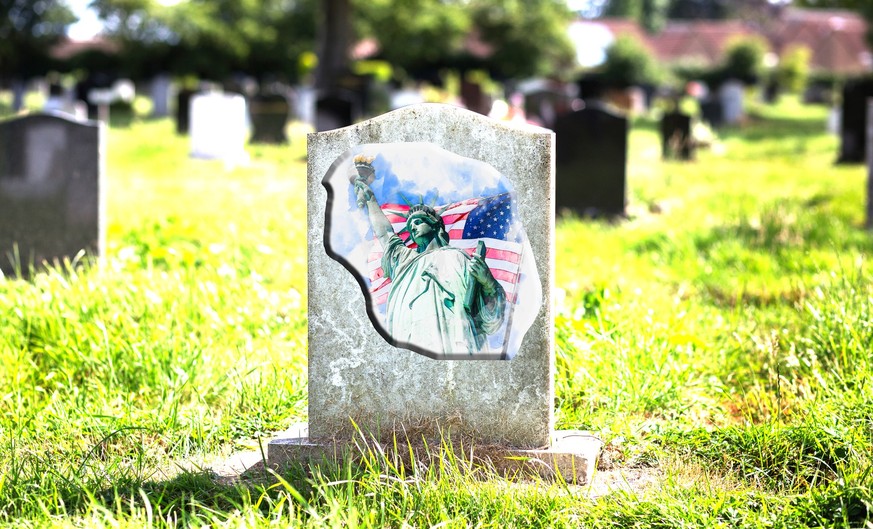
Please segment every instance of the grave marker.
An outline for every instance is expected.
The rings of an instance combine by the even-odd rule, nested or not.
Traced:
[[[840,151],[837,163],[864,163],[867,135],[866,112],[866,102],[868,97],[873,97],[873,78],[863,78],[847,81],[843,88],[842,107],[840,129]]]
[[[624,216],[626,201],[626,174],[628,123],[627,118],[611,110],[597,100],[587,100],[585,108],[560,117],[556,121],[554,129],[556,134],[557,191],[556,204],[559,211],[565,208],[584,216]]]
[[[734,80],[727,80],[719,89],[719,98],[721,102],[724,122],[730,125],[738,125],[745,115],[744,106],[744,86],[740,81]]]
[[[554,342],[551,297],[554,263],[554,134],[544,129],[520,130],[461,108],[431,103],[406,107],[350,127],[308,135],[309,378],[309,424],[298,436],[272,441],[267,449],[270,465],[321,458],[355,437],[357,429],[384,442],[392,436],[424,436],[439,443],[441,433],[473,438],[479,444],[504,446],[505,464],[541,466],[561,472],[568,480],[585,481],[591,472],[599,442],[576,432],[554,432]],[[473,272],[473,253],[482,254],[489,273]],[[472,338],[454,339],[453,329],[472,329]],[[490,329],[478,328],[477,318],[500,323]],[[407,228],[421,253],[404,244]],[[440,332],[453,339],[439,341]],[[468,279],[455,280],[456,271]]]
[[[190,126],[191,148],[191,156],[196,158],[217,159],[232,163],[247,161],[248,156],[245,150],[246,126],[246,104],[243,96],[236,94],[207,93],[195,95],[191,101]]]
[[[660,131],[662,150],[662,157],[665,159],[673,158],[683,160],[690,160],[694,159],[695,147],[691,134],[691,116],[677,111],[665,114],[662,118],[660,124]]]
[[[65,258],[74,258],[82,249],[92,256],[102,255],[105,240],[103,183],[102,176],[101,126],[92,122],[81,122],[54,114],[33,114],[0,123],[0,268],[4,275],[14,275],[17,264],[10,259],[17,250],[22,273],[26,274],[30,266]]]
[[[866,114],[867,118],[867,136],[866,157],[868,173],[867,184],[867,197],[866,220],[866,226],[868,230],[873,228],[873,97],[869,97],[867,100]]]
[[[249,109],[252,127],[252,132],[249,142],[254,143],[283,144],[289,143],[286,131],[286,127],[290,111],[290,106],[287,97],[278,93],[261,93],[251,99]]]

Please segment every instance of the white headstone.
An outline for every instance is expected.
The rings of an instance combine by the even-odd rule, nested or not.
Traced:
[[[190,116],[191,156],[198,158],[223,160],[228,163],[243,163],[249,159],[245,149],[247,135],[247,120],[246,103],[243,96],[235,94],[208,93],[195,95],[190,102]]]

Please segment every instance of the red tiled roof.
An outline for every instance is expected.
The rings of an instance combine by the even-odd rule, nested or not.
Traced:
[[[615,35],[629,35],[644,44],[661,62],[672,63],[690,59],[698,60],[705,65],[715,65],[721,62],[724,52],[732,40],[759,35],[769,41],[772,50],[780,55],[792,45],[804,45],[812,51],[811,64],[812,69],[837,73],[852,74],[873,70],[873,56],[866,40],[866,21],[857,13],[845,10],[823,10],[786,8],[770,23],[767,31],[763,32],[742,20],[713,20],[669,21],[662,31],[654,35],[647,34],[635,21],[624,19],[600,19],[593,21],[601,24]]]
[[[665,62],[675,62],[684,58],[693,57],[701,60],[704,64],[713,65],[720,62],[726,49],[730,42],[736,39],[749,37],[755,35],[754,31],[740,21],[730,20],[728,21],[670,21],[659,34],[649,36],[650,43],[654,50],[657,58]]]
[[[776,52],[781,53],[793,46],[801,45],[809,48],[812,53],[811,66],[814,70],[828,71],[837,73],[854,74],[869,71],[873,65],[873,58],[866,40],[866,22],[860,15],[854,12],[842,10],[814,10],[786,9],[780,19],[780,23],[770,36]]]

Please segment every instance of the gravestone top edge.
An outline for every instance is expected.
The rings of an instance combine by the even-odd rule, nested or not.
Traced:
[[[20,123],[25,121],[46,120],[56,120],[75,125],[79,125],[91,127],[98,127],[103,124],[97,120],[85,120],[77,119],[67,113],[59,111],[50,110],[46,111],[31,112],[0,118],[0,125],[7,125],[13,123]]]
[[[458,120],[465,119],[471,120],[476,123],[502,129],[508,132],[520,132],[532,134],[541,134],[546,136],[554,134],[550,129],[530,124],[522,126],[509,122],[494,119],[462,107],[443,103],[419,103],[399,108],[369,119],[341,128],[318,132],[307,133],[307,138],[318,138],[336,134],[346,134],[359,128],[378,125],[383,122],[391,122],[406,115],[413,117],[423,117],[444,114],[446,118]]]

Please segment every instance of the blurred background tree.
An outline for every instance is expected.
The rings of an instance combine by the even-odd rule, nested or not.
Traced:
[[[7,82],[13,79],[26,79],[43,74],[52,69],[53,63],[49,55],[49,49],[65,35],[67,27],[77,20],[63,0],[0,0],[0,81]]]
[[[663,79],[664,73],[649,50],[642,45],[638,40],[627,36],[619,36],[606,51],[606,57],[601,69],[600,79],[605,86],[616,88],[624,88],[632,86],[651,85],[656,84]]]
[[[483,42],[491,48],[492,53],[487,59],[488,69],[496,79],[520,79],[537,76],[566,76],[575,66],[575,52],[567,34],[567,28],[573,17],[564,0],[471,0],[467,2],[460,0],[460,4],[467,4],[472,14],[472,25],[479,33]]]
[[[766,41],[761,37],[745,37],[729,43],[725,52],[725,57],[721,69],[723,79],[736,79],[748,84],[755,84],[761,77],[764,70],[764,58],[768,48]]]
[[[123,44],[126,76],[141,77],[164,71],[180,74],[192,74],[211,79],[222,79],[237,71],[260,78],[269,74],[296,81],[300,55],[315,48],[316,0],[190,0],[172,5],[164,5],[148,0],[94,0],[92,4],[105,24],[107,33]]]
[[[800,45],[796,45],[788,48],[782,55],[778,65],[774,73],[777,84],[783,89],[792,93],[798,93],[802,91],[806,85],[810,70],[810,61],[812,53],[808,47]]]

